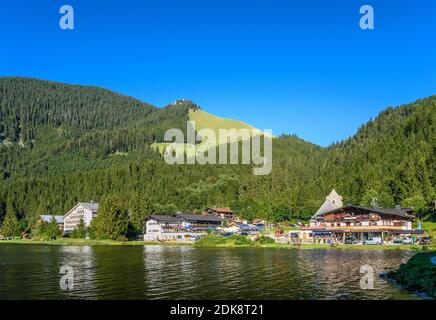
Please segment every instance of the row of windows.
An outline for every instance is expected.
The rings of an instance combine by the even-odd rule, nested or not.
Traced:
[[[360,222],[345,222],[339,223],[341,222],[333,223],[328,224],[332,227],[337,226],[337,227],[344,226],[360,226],[364,225],[373,226],[381,225],[388,226],[403,226],[407,223],[399,221],[391,222],[393,221],[383,221],[380,223],[378,223],[374,221],[371,221],[363,224]]]

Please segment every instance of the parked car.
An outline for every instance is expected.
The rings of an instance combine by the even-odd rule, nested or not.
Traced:
[[[403,237],[396,237],[393,239],[393,243],[396,244],[402,244],[404,239]]]
[[[365,240],[364,239],[364,244],[367,245],[380,245],[384,242],[383,241],[381,237],[372,237],[372,238]]]
[[[413,242],[412,238],[405,238],[404,240],[403,238],[402,244],[406,244],[404,245],[409,244],[413,244]]]

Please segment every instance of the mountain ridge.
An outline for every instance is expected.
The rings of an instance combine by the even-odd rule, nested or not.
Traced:
[[[377,197],[381,205],[390,206],[400,203],[418,205],[422,212],[428,213],[435,198],[435,166],[432,160],[435,156],[436,95],[394,108],[388,108],[372,120],[362,125],[352,137],[326,147],[319,146],[292,135],[282,135],[273,140],[273,172],[266,177],[254,177],[250,166],[213,166],[167,165],[150,145],[162,142],[165,131],[170,128],[178,128],[185,132],[190,111],[199,107],[189,100],[159,108],[133,98],[96,87],[63,84],[47,81],[9,77],[0,79],[0,164],[0,220],[7,206],[12,206],[18,216],[31,217],[37,214],[64,212],[77,201],[97,200],[106,193],[119,193],[125,198],[128,206],[134,208],[141,207],[144,214],[155,212],[170,212],[174,210],[201,210],[208,205],[230,206],[246,218],[273,216],[277,221],[294,217],[308,217],[318,208],[327,193],[333,188],[343,195],[346,202],[364,204],[372,197]]]

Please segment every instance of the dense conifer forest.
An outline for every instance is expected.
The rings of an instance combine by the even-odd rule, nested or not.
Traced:
[[[368,205],[374,196],[380,206],[388,207],[396,205],[413,206],[423,216],[434,219],[436,144],[436,95],[403,106],[387,108],[375,119],[363,125],[354,136],[324,148],[305,141],[293,135],[283,135],[273,140],[273,168],[270,175],[254,176],[249,165],[168,165],[150,144],[163,141],[164,132],[170,128],[185,129],[189,109],[198,107],[189,100],[159,108],[129,97],[96,87],[70,85],[34,79],[3,77],[0,81],[0,221],[12,213],[19,219],[32,219],[40,214],[63,214],[79,201],[98,200],[113,193],[124,202],[137,229],[145,216],[154,213],[171,213],[177,210],[200,212],[207,206],[231,207],[244,218],[262,217],[278,221],[308,218],[317,210],[333,187],[344,197],[344,203]]]

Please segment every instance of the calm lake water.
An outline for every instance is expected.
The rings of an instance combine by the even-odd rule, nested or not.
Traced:
[[[243,248],[239,249],[206,249],[187,246],[76,246],[10,245],[1,244],[0,249],[0,299],[218,299],[418,299],[418,296],[400,289],[393,284],[378,277],[379,273],[395,269],[402,263],[406,261],[417,252],[394,250],[352,250],[322,249],[304,250]],[[361,266],[366,264],[371,265],[376,273],[373,290],[361,290],[359,283],[362,276],[359,272]],[[60,268],[65,265],[73,267],[74,273],[74,288],[70,290],[61,290],[60,285]]]

